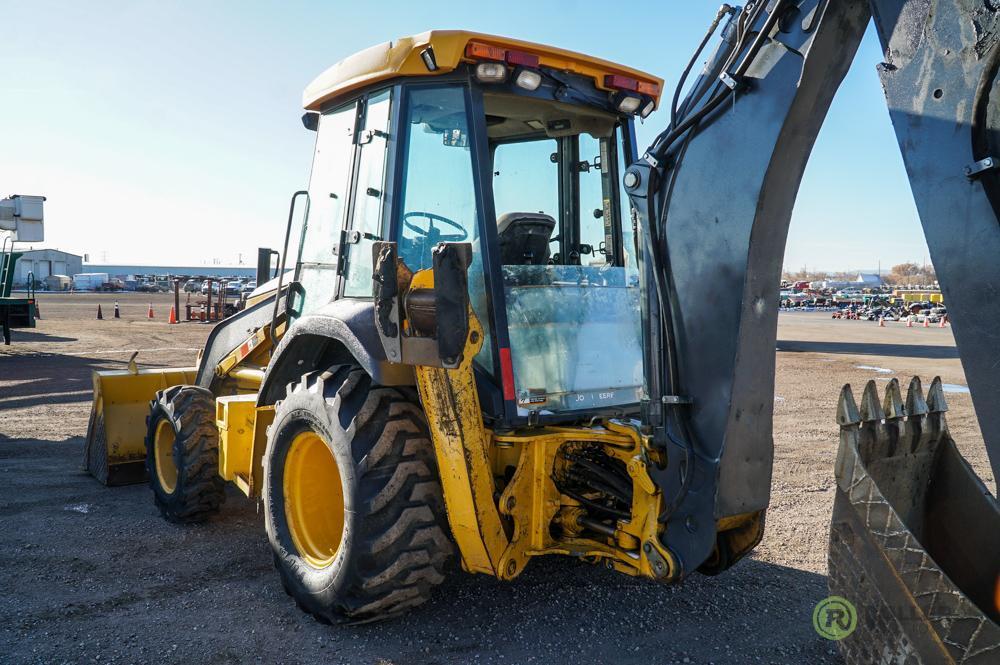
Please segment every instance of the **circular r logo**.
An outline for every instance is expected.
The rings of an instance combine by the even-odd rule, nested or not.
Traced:
[[[830,596],[820,601],[815,607],[812,618],[814,628],[819,635],[829,640],[839,640],[848,636],[855,630],[857,623],[857,611],[851,602],[841,596]]]

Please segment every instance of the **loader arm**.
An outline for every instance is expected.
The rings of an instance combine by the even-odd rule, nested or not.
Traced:
[[[1000,333],[1000,310],[979,304],[994,301],[1000,278],[1000,225],[991,201],[999,201],[993,158],[1000,161],[1000,114],[989,96],[997,70],[1000,17],[992,3],[967,0],[773,0],[733,11],[718,48],[675,112],[671,124],[624,176],[642,238],[646,395],[642,417],[669,460],[665,468],[652,471],[665,494],[665,545],[677,554],[685,573],[706,559],[716,542],[715,519],[765,509],[768,503],[773,456],[772,421],[778,283],[791,213],[808,156],[835,93],[851,63],[872,12],[888,56],[880,70],[891,113],[932,256],[939,273],[995,475],[1000,472],[1000,375],[994,366]]]

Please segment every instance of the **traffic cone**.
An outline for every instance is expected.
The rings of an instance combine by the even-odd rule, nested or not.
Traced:
[[[102,311],[100,303],[98,306],[97,315],[97,320],[103,320],[103,316]]]
[[[168,324],[176,324],[178,323],[176,315],[175,307],[171,306],[168,319]]]
[[[40,311],[37,299],[34,303],[34,318],[37,320],[41,320],[42,318],[40,314]]]
[[[879,320],[878,327],[885,327],[884,317],[879,317]]]
[[[120,319],[120,312],[119,305],[118,301],[115,301],[114,306],[114,315],[113,315],[115,319]]]
[[[925,328],[929,328],[929,323],[927,318],[925,316],[925,318],[923,322],[923,327]]]
[[[906,323],[906,327],[911,328],[913,327],[912,322],[912,318],[908,317],[907,316]]]
[[[154,317],[154,313],[153,308],[151,303],[150,303],[148,308],[147,317],[149,319],[153,319]]]
[[[943,328],[946,327],[946,317],[942,316],[942,317],[939,321],[939,328]]]

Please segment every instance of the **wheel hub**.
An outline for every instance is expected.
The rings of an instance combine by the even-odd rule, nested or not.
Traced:
[[[336,556],[343,538],[344,522],[344,501],[340,471],[336,461],[326,442],[315,432],[307,430],[296,435],[289,448],[285,463],[283,478],[283,494],[285,506],[285,514],[292,541],[299,555],[310,565],[316,568],[322,568],[331,564]]]
[[[154,441],[155,465],[157,476],[162,489],[168,494],[172,494],[176,488],[178,472],[173,455],[173,450],[175,439],[175,432],[170,422],[164,419],[158,423],[155,433]]]

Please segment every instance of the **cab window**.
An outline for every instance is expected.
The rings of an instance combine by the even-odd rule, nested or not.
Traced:
[[[632,224],[619,204],[623,197],[618,157],[621,132],[618,117],[584,108],[575,108],[522,97],[513,102],[498,95],[484,94],[486,123],[492,158],[492,180],[506,314],[518,416],[587,410],[630,409],[638,403],[643,380],[638,275],[626,268],[621,248],[631,229],[623,229],[623,221]]]
[[[465,88],[453,86],[431,87],[415,86],[407,89],[401,216],[398,221],[398,255],[412,271],[432,268],[432,250],[439,242],[466,242],[472,245],[472,262],[468,270],[468,285],[472,307],[486,332],[486,338],[476,361],[490,372],[493,367],[487,295],[485,287],[474,176],[474,164],[470,147]]]

